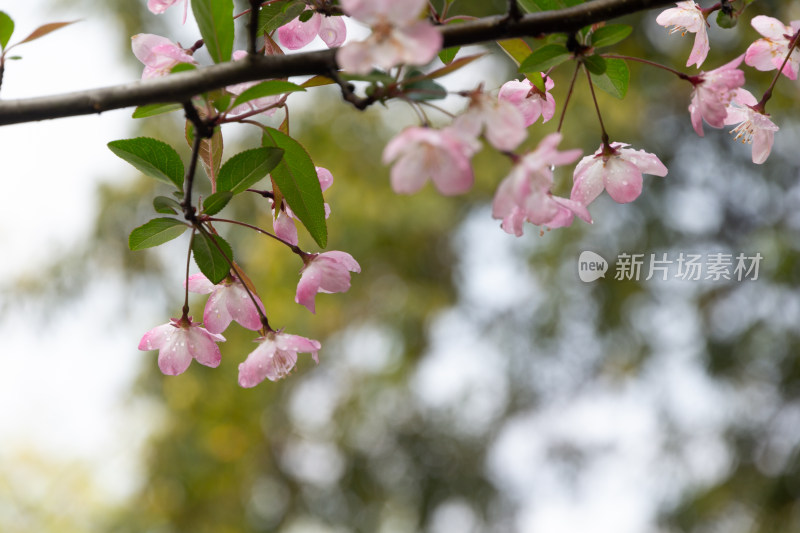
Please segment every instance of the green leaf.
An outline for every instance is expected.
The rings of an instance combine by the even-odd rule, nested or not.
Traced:
[[[733,28],[737,25],[738,21],[738,17],[732,13],[730,14],[726,13],[722,10],[717,12],[716,21],[719,27],[727,29]]]
[[[545,71],[571,58],[571,54],[565,46],[556,44],[547,44],[532,52],[522,63],[519,68],[520,72]]]
[[[108,143],[108,147],[114,154],[128,162],[142,172],[161,181],[175,186],[181,190],[183,185],[184,166],[177,152],[169,145],[161,141],[146,137],[139,137],[131,139],[112,141]]]
[[[163,214],[174,214],[181,213],[183,209],[181,205],[175,200],[171,198],[163,196],[156,196],[153,201],[153,206],[156,212]]]
[[[174,103],[161,103],[159,104],[152,104],[140,106],[135,109],[131,118],[137,119],[150,117],[182,109],[182,105]]]
[[[238,106],[254,99],[292,92],[305,91],[305,88],[291,82],[280,80],[269,80],[257,84],[249,88],[243,92],[234,100],[233,107]]]
[[[10,16],[4,12],[0,10],[0,49],[5,49],[13,33],[14,29],[14,23]]]
[[[193,238],[192,246],[192,250],[195,262],[203,274],[214,284],[220,283],[230,272],[230,263],[233,259],[233,253],[229,244],[218,235],[212,235],[204,233],[200,233]]]
[[[300,22],[308,22],[314,14],[314,10],[305,10],[299,17]]]
[[[216,90],[218,91],[213,91],[210,95],[214,108],[220,113],[230,108],[231,96],[227,91],[223,90]]]
[[[583,58],[583,62],[586,67],[590,73],[597,75],[603,74],[606,70],[606,63],[603,57],[596,55],[591,55]]]
[[[401,85],[404,92],[408,98],[414,101],[422,101],[440,99],[446,98],[447,94],[447,90],[442,86],[430,79],[424,78],[411,83]],[[405,78],[410,79],[424,75],[419,70],[411,70]]]
[[[262,147],[240,152],[229,159],[221,168],[217,181],[218,191],[229,191],[235,194],[243,192],[264,177],[278,165],[284,155],[284,150],[280,148]]]
[[[606,47],[617,43],[623,40],[629,36],[633,29],[631,26],[623,24],[610,24],[597,29],[592,33],[591,40],[591,45],[595,48]]]
[[[189,63],[178,63],[170,69],[170,73],[177,73],[189,71],[198,69],[196,65]]]
[[[320,86],[329,85],[335,83],[332,79],[325,76],[320,75],[316,75],[302,83],[300,87],[306,88],[310,88]]]
[[[233,51],[234,33],[233,10],[233,0],[191,0],[192,10],[197,21],[199,29],[205,45],[213,61],[219,63],[230,60]]]
[[[134,229],[129,236],[129,248],[134,251],[156,246],[160,245],[176,238],[183,234],[189,226],[184,222],[171,218],[156,218],[149,221],[143,225]]]
[[[441,50],[438,55],[440,59],[444,64],[448,64],[452,62],[460,49],[460,47],[456,46],[455,47],[451,47]]]
[[[262,138],[262,145],[276,147],[284,149],[284,156],[280,163],[271,171],[271,176],[288,204],[296,216],[304,225],[319,246],[325,248],[327,244],[327,231],[323,198],[314,163],[302,145],[287,135],[273,128],[265,128]]]
[[[226,206],[233,197],[233,193],[229,191],[221,191],[208,196],[203,203],[203,213],[210,216],[218,213]]]
[[[630,77],[630,73],[625,61],[620,59],[610,59],[605,59],[606,67],[606,71],[601,75],[592,75],[592,80],[596,86],[615,97],[621,99],[625,97],[628,88]]]
[[[278,2],[262,7],[259,14],[259,25],[258,34],[271,33],[301,15],[307,6],[302,2],[290,1]]]

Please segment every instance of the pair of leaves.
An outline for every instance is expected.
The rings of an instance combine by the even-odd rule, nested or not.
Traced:
[[[202,232],[193,237],[191,248],[195,262],[203,274],[214,284],[221,282],[228,274],[230,270],[230,265],[233,260],[233,252],[231,247],[222,237]],[[143,225],[134,229],[129,238],[129,249],[134,250],[139,250],[160,245],[172,240],[183,234],[190,226],[184,222],[171,218],[154,218]]]

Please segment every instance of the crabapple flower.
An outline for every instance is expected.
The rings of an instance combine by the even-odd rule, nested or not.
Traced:
[[[687,67],[695,63],[698,69],[706,58],[710,48],[707,32],[707,24],[703,10],[692,0],[676,2],[677,7],[668,9],[659,14],[656,20],[657,24],[667,27],[672,26],[670,34],[680,31],[684,36],[686,32],[696,33],[694,44],[686,65]]]
[[[484,92],[480,88],[469,93],[470,101],[468,109],[456,118],[451,127],[476,138],[483,132],[491,145],[502,151],[510,151],[516,148],[527,136],[525,121],[523,114],[516,105],[505,99],[496,99]]]
[[[272,381],[276,381],[286,376],[295,367],[298,352],[311,353],[314,360],[318,363],[318,351],[322,348],[318,341],[280,332],[270,331],[267,335],[258,339],[259,345],[254,351],[250,353],[245,361],[239,365],[239,385],[246,388],[255,387],[266,378]]]
[[[142,75],[142,79],[164,76],[170,73],[171,69],[179,63],[187,63],[196,64],[194,58],[181,48],[166,38],[151,34],[137,34],[132,37],[132,50],[134,54],[145,66]]]
[[[278,37],[281,44],[291,50],[297,50],[307,45],[318,36],[324,41],[328,48],[334,48],[342,45],[346,37],[346,25],[340,16],[332,17],[324,16],[315,12],[306,22],[301,22],[299,16],[278,29]]]
[[[161,14],[165,12],[168,8],[177,3],[181,1],[184,3],[183,23],[186,22],[188,6],[188,0],[148,0],[147,6],[150,11],[155,14]]]
[[[691,98],[689,109],[692,125],[699,136],[704,136],[702,121],[704,119],[711,127],[720,128],[724,126],[724,121],[727,114],[727,107],[733,98],[737,89],[743,85],[745,80],[744,72],[737,68],[742,61],[743,55],[716,69],[706,72],[702,72],[693,78],[700,80],[695,83]]]
[[[407,0],[400,2],[396,0],[341,0],[341,5],[345,13],[372,27],[373,32],[365,41],[347,43],[338,50],[336,60],[343,69],[358,74],[368,74],[375,65],[385,70],[400,64],[413,65],[424,65],[431,61],[440,50],[443,42],[442,34],[427,21],[418,21],[417,16],[426,4],[426,0]]]
[[[312,255],[306,262],[301,271],[302,275],[297,287],[295,302],[304,306],[311,312],[315,314],[315,297],[318,292],[329,293],[345,292],[350,289],[351,272],[360,273],[360,265],[350,254],[340,251],[331,251]]]
[[[160,370],[167,375],[178,375],[187,370],[193,358],[203,365],[214,368],[219,365],[221,358],[220,350],[216,343],[226,341],[222,335],[211,333],[202,327],[196,322],[192,322],[190,316],[179,319],[172,318],[169,323],[158,326],[147,332],[140,341],[138,349],[144,351],[159,349],[158,362]]]
[[[420,189],[430,178],[439,192],[445,195],[454,195],[464,193],[472,187],[474,177],[470,162],[471,157],[480,147],[475,138],[464,138],[459,131],[451,127],[439,130],[426,127],[408,127],[392,139],[385,147],[382,158],[385,166],[394,161],[390,174],[392,189],[399,194],[412,194]]]
[[[751,24],[764,38],[757,40],[749,46],[745,53],[745,63],[761,71],[780,69],[789,52],[789,46],[793,37],[800,31],[800,20],[792,21],[788,27],[776,18],[760,15],[751,19]],[[800,68],[800,51],[796,46],[781,72],[790,79],[795,80]]]
[[[228,115],[234,116],[260,110],[263,115],[270,116],[278,109],[274,107],[281,99],[281,95],[274,95],[254,99],[244,103],[228,111]],[[226,87],[227,91],[237,96],[241,94],[248,89],[256,85],[261,82],[256,81],[254,82],[245,82]],[[232,55],[234,61],[241,60],[247,56],[247,52],[243,50],[235,50]]]
[[[613,143],[607,146],[601,145],[595,154],[584,157],[577,165],[573,177],[574,183],[570,198],[582,205],[587,206],[605,189],[617,203],[627,203],[633,201],[641,194],[644,173],[663,177],[669,172],[656,155],[644,151],[627,148],[628,143]]]
[[[492,217],[503,220],[501,227],[508,233],[518,236],[523,235],[523,222],[527,221],[536,225],[543,225],[553,228],[571,225],[575,213],[586,222],[592,222],[586,207],[571,200],[554,196],[550,192],[553,182],[553,166],[571,163],[580,156],[582,150],[576,149],[560,152],[556,148],[562,138],[561,133],[553,133],[544,138],[533,152],[527,153],[519,159],[508,176],[500,184],[493,200]]]
[[[554,88],[554,80],[542,73],[545,84],[544,94],[527,79],[521,81],[513,80],[507,82],[499,89],[498,99],[507,101],[513,104],[523,116],[525,126],[528,127],[538,120],[541,115],[544,124],[555,115],[555,100],[549,91]]]
[[[188,290],[195,293],[204,294],[211,294],[205,306],[203,318],[204,326],[212,333],[221,333],[234,321],[246,328],[254,331],[261,329],[261,321],[259,313],[250,297],[239,279],[233,276],[229,276],[215,286],[202,272],[188,277]],[[263,313],[264,307],[258,296],[254,296]]]
[[[281,239],[293,245],[298,245],[298,236],[296,227],[294,221],[296,217],[284,199],[276,215],[274,201],[272,204],[273,214],[272,221],[274,234]],[[333,177],[330,171],[323,167],[315,167],[318,179],[323,192],[329,188],[333,182]],[[326,219],[330,214],[330,207],[326,202],[324,205]]]
[[[774,132],[780,129],[772,122],[767,114],[757,111],[752,107],[757,105],[756,99],[749,91],[739,88],[736,93],[729,107],[724,123],[726,125],[738,124],[730,133],[736,133],[735,140],[739,140],[743,143],[752,144],[752,163],[760,164],[764,163],[770,154],[774,139]]]

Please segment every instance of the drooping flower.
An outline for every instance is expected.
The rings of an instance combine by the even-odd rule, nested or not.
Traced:
[[[192,322],[190,316],[179,319],[172,318],[169,323],[158,326],[147,332],[142,338],[137,349],[144,351],[159,349],[158,362],[160,370],[167,375],[178,375],[187,370],[193,358],[203,365],[214,368],[219,365],[221,358],[220,350],[216,343],[226,341],[222,335],[210,333],[196,322]]]
[[[278,108],[274,106],[281,100],[281,95],[274,95],[254,99],[244,103],[229,110],[227,114],[233,116],[239,115],[244,113],[259,112],[265,116],[272,116]],[[259,81],[245,82],[226,87],[227,91],[237,96],[259,83]],[[249,54],[243,50],[235,50],[232,55],[233,61],[238,61],[243,59]]]
[[[602,144],[594,154],[585,157],[577,164],[573,177],[574,183],[570,198],[582,205],[587,206],[605,189],[617,203],[627,203],[633,201],[641,194],[644,173],[663,177],[669,172],[656,155],[644,151],[627,148],[628,143],[613,143],[605,148]]]
[[[793,37],[800,31],[800,20],[792,21],[788,27],[776,18],[760,15],[751,19],[751,24],[764,38],[757,40],[749,46],[745,53],[745,63],[761,71],[767,71],[780,69],[789,52],[789,46]],[[795,46],[788,61],[781,72],[790,79],[795,80],[800,69],[800,50]]]
[[[179,63],[187,63],[196,64],[194,58],[167,38],[151,34],[137,34],[132,37],[132,50],[134,54],[145,66],[142,75],[142,79],[164,76],[170,73],[171,69]]]
[[[571,200],[551,195],[551,190],[553,183],[553,166],[571,163],[580,156],[582,150],[576,149],[560,152],[556,148],[562,138],[561,133],[554,133],[545,137],[533,152],[527,153],[518,160],[510,173],[500,184],[494,197],[492,217],[503,220],[501,227],[508,233],[518,236],[523,235],[523,221],[554,228],[570,225],[575,214],[586,221],[592,222],[586,207]]]
[[[774,133],[780,129],[771,121],[768,115],[754,109],[758,102],[754,96],[747,90],[740,88],[736,93],[729,107],[724,123],[726,125],[739,124],[729,133],[736,134],[735,139],[747,144],[752,144],[752,163],[760,164],[764,163],[770,154],[774,139]]]
[[[469,93],[470,101],[469,106],[466,111],[454,120],[452,127],[465,135],[476,137],[483,133],[490,144],[499,150],[510,151],[516,148],[527,136],[525,121],[522,113],[517,106],[506,100],[493,98],[479,88]]]
[[[254,351],[250,353],[245,361],[239,365],[239,385],[246,388],[255,387],[266,378],[272,381],[276,381],[286,376],[295,367],[298,353],[311,353],[314,360],[318,363],[318,351],[322,348],[318,341],[279,332],[269,331],[266,336],[258,339],[259,345]]]
[[[251,330],[259,330],[262,326],[259,313],[250,297],[239,279],[231,275],[215,286],[205,275],[199,273],[188,277],[188,290],[195,293],[204,294],[210,294],[205,307],[203,316],[204,326],[212,333],[221,333],[230,325],[231,321],[235,321],[244,327]],[[254,296],[263,313],[264,307],[258,296]]]
[[[744,72],[737,68],[743,59],[743,55],[718,68],[708,72],[702,72],[693,78],[700,79],[694,86],[689,109],[692,124],[699,137],[704,135],[702,122],[704,118],[710,127],[718,128],[723,127],[725,118],[727,114],[727,107],[735,95],[737,89],[743,85],[745,80]]]
[[[277,237],[293,245],[298,245],[298,236],[295,224],[296,217],[284,199],[279,210],[275,213],[275,209],[274,200],[272,203],[273,215],[272,219],[273,229]],[[323,167],[315,167],[318,179],[323,192],[329,188],[333,182],[333,177],[331,172],[327,169]],[[326,219],[330,214],[330,207],[326,202],[324,205]]]
[[[544,124],[555,115],[555,100],[549,91],[554,88],[554,80],[542,73],[546,88],[544,93],[535,86],[527,78],[521,81],[513,80],[506,82],[500,89],[497,97],[501,100],[505,100],[515,105],[522,115],[526,127],[532,125],[541,115]]]
[[[693,0],[676,2],[677,7],[668,9],[662,12],[656,19],[657,24],[667,27],[672,26],[670,34],[680,31],[684,36],[686,32],[696,33],[693,47],[687,62],[686,67],[696,63],[698,69],[706,58],[710,48],[707,32],[707,23],[702,10]]]
[[[425,127],[408,127],[392,139],[386,146],[383,153],[383,163],[387,165],[395,160],[391,170],[391,184],[394,191],[399,194],[411,194],[418,191],[430,178],[439,192],[445,195],[454,195],[464,193],[472,187],[474,177],[470,162],[471,157],[481,147],[474,138],[465,137],[457,130],[451,127],[439,130]]]
[[[188,5],[188,0],[148,0],[147,6],[150,11],[155,14],[161,14],[165,12],[168,8],[177,3],[181,1],[184,3],[183,23],[185,23],[187,17]]]
[[[351,272],[360,273],[360,265],[350,254],[340,251],[331,251],[312,255],[306,262],[301,271],[302,275],[297,287],[295,302],[305,306],[310,312],[315,313],[315,297],[318,292],[329,293],[345,292],[350,289]]]
[[[278,37],[281,44],[291,50],[296,50],[304,47],[313,41],[318,35],[329,48],[334,48],[342,45],[346,38],[346,25],[340,16],[324,16],[316,12],[306,22],[302,22],[299,17],[282,26],[278,30]]]
[[[417,20],[417,16],[426,4],[426,0],[408,0],[401,2],[394,0],[341,0],[341,5],[346,14],[372,27],[373,32],[365,41],[347,43],[337,51],[337,62],[344,70],[358,74],[367,74],[376,66],[385,70],[400,64],[413,65],[424,65],[431,61],[441,49],[443,39],[441,33],[428,22]]]

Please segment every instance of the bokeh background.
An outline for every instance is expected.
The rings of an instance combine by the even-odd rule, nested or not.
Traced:
[[[321,364],[304,357],[286,380],[245,391],[236,385],[237,366],[253,348],[251,332],[229,328],[219,369],[194,365],[180,378],[158,373],[154,353],[135,350],[142,333],[180,312],[186,240],[141,253],[127,251],[127,234],[152,216],[151,199],[162,187],[124,164],[104,147],[109,140],[146,134],[169,142],[189,156],[178,114],[135,122],[127,110],[90,117],[0,128],[0,171],[7,200],[0,218],[3,279],[0,306],[0,531],[17,532],[494,532],[557,533],[800,532],[800,262],[800,124],[797,113],[800,83],[781,79],[767,108],[780,127],[772,154],[764,165],[752,165],[749,150],[719,129],[697,138],[687,116],[690,85],[664,72],[631,63],[632,87],[623,102],[598,93],[610,137],[657,154],[670,170],[666,179],[646,175],[643,195],[630,205],[618,205],[604,195],[590,208],[596,222],[542,233],[529,224],[522,239],[504,234],[491,216],[490,199],[510,163],[487,147],[475,159],[476,187],[461,198],[443,198],[429,187],[410,198],[393,195],[379,155],[388,139],[416,119],[401,103],[358,113],[327,88],[292,98],[291,132],[336,179],[325,199],[331,204],[330,247],[349,251],[363,266],[348,294],[318,296],[315,317],[292,301],[299,269],[296,259],[264,238],[232,230],[225,233],[267,305],[271,324],[322,341]],[[181,27],[178,7],[157,18],[141,2],[41,1],[0,3],[18,24],[15,41],[42,22],[83,17],[83,22],[18,50],[25,58],[7,67],[1,97],[15,98],[137,80],[141,68],[130,52],[129,35],[154,32],[189,44],[198,37],[191,20]],[[756,281],[613,280],[614,260],[620,253],[762,254]],[[650,12],[626,19],[637,29],[618,51],[681,68],[691,46],[691,37],[669,36]],[[758,1],[735,31],[710,30],[712,50],[704,68],[721,66],[759,36],[745,22],[760,12],[788,21],[800,18],[798,4]],[[600,141],[586,83],[580,82],[566,117],[563,146],[593,152]],[[450,89],[495,88],[513,75],[513,65],[498,50],[446,81]],[[606,278],[587,284],[578,279],[578,255],[593,250],[613,264]],[[269,228],[269,212],[262,200],[238,199],[225,213]],[[246,127],[225,129],[226,157],[259,142]],[[454,12],[500,13],[505,2],[457,0]],[[772,78],[746,66],[747,88],[759,96]],[[572,69],[563,67],[554,73],[559,113]],[[555,121],[530,128],[529,148],[556,128]],[[557,191],[566,195],[572,185],[568,171],[557,172]],[[199,316],[204,300],[197,298],[192,311]]]

